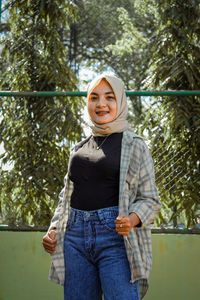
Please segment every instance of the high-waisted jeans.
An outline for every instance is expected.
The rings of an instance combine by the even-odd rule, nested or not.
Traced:
[[[114,222],[118,214],[118,207],[111,207],[92,211],[83,211],[72,208],[69,220],[66,229],[64,244],[65,272],[64,300],[98,300],[102,299],[102,293],[104,296],[104,300],[139,300],[139,286],[138,281],[130,283],[131,276],[124,243],[123,236],[119,235],[116,231]]]

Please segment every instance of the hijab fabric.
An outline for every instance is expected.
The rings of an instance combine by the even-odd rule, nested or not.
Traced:
[[[129,128],[128,121],[126,120],[128,112],[128,109],[126,96],[123,82],[118,78],[114,76],[106,75],[101,75],[92,80],[88,87],[87,92],[87,102],[89,99],[89,97],[91,93],[94,89],[100,82],[103,78],[104,79],[109,83],[112,88],[116,98],[117,106],[117,111],[116,118],[111,122],[104,124],[98,124],[91,120],[93,124],[91,127],[93,135],[96,136],[110,135],[110,134],[118,132],[122,132],[127,129]]]

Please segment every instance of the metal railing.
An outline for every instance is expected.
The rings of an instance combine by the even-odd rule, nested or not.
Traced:
[[[176,194],[177,185],[180,181],[184,180],[187,185],[188,181],[187,181],[190,175],[190,171],[193,172],[193,170],[180,169],[179,164],[180,160],[185,160],[190,159],[190,156],[193,155],[189,148],[184,150],[174,152],[173,143],[170,146],[166,144],[165,148],[165,142],[162,136],[159,137],[164,145],[164,147],[160,147],[159,140],[158,141],[157,148],[151,153],[155,162],[156,177],[156,181],[161,197],[167,197],[165,189],[168,193],[170,199],[170,193]],[[65,96],[72,97],[76,96],[80,97],[84,97],[87,95],[86,91],[75,91],[71,92],[65,91],[39,91],[41,92],[33,91],[0,91],[0,97],[45,97],[56,97]],[[172,90],[168,91],[137,91],[130,90],[126,91],[126,96],[137,96],[148,97],[155,96],[200,96],[200,90],[192,91],[176,91]],[[196,228],[190,229],[183,228],[183,229],[168,227],[170,228],[153,228],[151,232],[156,233],[195,233],[199,234],[198,223]],[[0,226],[0,230],[23,231],[45,231],[47,227],[43,226],[10,226],[4,225],[6,226]],[[192,133],[198,134],[200,128],[198,128]],[[199,157],[197,157],[196,160],[198,165],[199,161]],[[151,141],[151,137],[147,137],[147,140]],[[156,126],[152,131],[157,131]],[[197,175],[197,180],[199,180],[198,173]],[[161,151],[160,148],[164,148],[165,149]],[[129,100],[134,101],[134,99],[132,98]],[[187,186],[184,188],[188,189]]]
[[[0,231],[20,232],[45,232],[48,230],[48,226],[29,226],[21,225],[17,226],[5,225],[0,225]],[[183,228],[185,229],[173,228],[152,228],[151,231],[154,234],[195,234],[199,234],[200,236],[200,228],[195,228],[189,229]]]
[[[39,92],[35,91],[34,92],[28,91],[24,92],[16,91],[0,91],[0,96],[5,97],[11,96],[16,97],[23,97],[30,96],[41,97],[68,96],[86,96],[88,92],[82,91],[69,92],[63,91],[58,91],[54,92],[44,91]],[[187,91],[184,90],[180,91],[136,91],[128,90],[130,91],[126,91],[126,95],[129,96],[184,96],[189,96],[200,95],[200,90],[192,91],[193,90]]]

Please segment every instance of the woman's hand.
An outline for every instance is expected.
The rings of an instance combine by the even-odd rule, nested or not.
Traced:
[[[141,223],[141,221],[140,219],[136,213],[132,213],[128,216],[124,215],[125,214],[121,214],[116,218],[115,222],[116,226],[116,230],[118,234],[127,236],[129,233],[131,228],[132,228]]]
[[[43,238],[42,243],[45,250],[47,252],[50,254],[54,254],[52,253],[56,250],[55,249],[57,243],[56,234],[56,229],[51,229],[50,231],[46,233],[46,234]]]

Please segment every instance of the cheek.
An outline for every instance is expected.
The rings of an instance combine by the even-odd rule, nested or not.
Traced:
[[[87,107],[89,115],[91,116],[91,114],[93,114],[95,110],[95,105],[94,107],[93,103],[88,103],[88,106]]]
[[[113,116],[115,116],[116,118],[117,114],[117,103],[115,102],[113,103],[112,103],[111,107]]]

